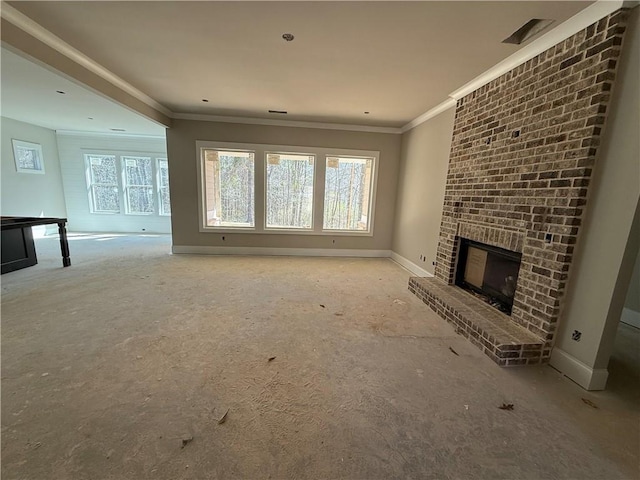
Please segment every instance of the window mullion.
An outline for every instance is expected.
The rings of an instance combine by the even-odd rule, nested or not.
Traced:
[[[324,215],[324,198],[326,171],[326,153],[318,153],[317,157],[315,169],[314,202],[314,227],[313,231],[317,233],[321,233],[323,229]]]
[[[358,235],[372,236],[375,192],[379,152],[358,150],[197,141],[199,167],[200,199],[199,209],[206,211],[202,216],[201,231],[242,231],[273,234]],[[241,183],[250,179],[234,164],[235,152],[250,152],[254,152],[253,163],[254,187],[253,226],[242,222],[243,212],[247,213],[246,187]],[[220,184],[216,189],[212,183],[213,177],[204,159],[208,154],[202,152],[221,152]],[[211,202],[215,191],[222,193],[222,217],[206,221],[213,213]],[[335,206],[333,218],[326,217],[329,205]],[[335,157],[336,163],[328,162],[328,157]]]
[[[257,232],[264,232],[266,223],[265,221],[266,217],[266,151],[263,149],[255,149],[254,180],[255,187],[254,204],[255,226]]]

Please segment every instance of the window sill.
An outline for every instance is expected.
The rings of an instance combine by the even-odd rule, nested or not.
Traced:
[[[373,237],[373,232],[361,232],[338,230],[340,231],[324,231],[304,230],[282,229],[266,229],[222,227],[206,227],[200,226],[200,233],[234,234],[265,235],[315,236],[366,237]]]

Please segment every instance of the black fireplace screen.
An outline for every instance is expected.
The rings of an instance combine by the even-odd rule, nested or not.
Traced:
[[[514,252],[465,239],[461,240],[456,273],[456,285],[471,291],[478,297],[507,314],[511,314],[521,260],[521,254]]]

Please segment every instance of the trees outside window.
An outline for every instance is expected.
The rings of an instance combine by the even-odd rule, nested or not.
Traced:
[[[123,156],[122,160],[124,167],[124,173],[127,213],[134,214],[150,214],[154,212],[154,187],[152,165],[152,159],[149,157],[141,157]]]
[[[323,228],[327,230],[364,231],[368,230],[373,161],[371,158],[337,157],[327,157],[326,162]]]
[[[278,153],[267,153],[266,180],[266,228],[312,229],[313,213],[314,171],[315,158],[311,155],[302,155]]]
[[[158,174],[158,185],[159,203],[160,215],[171,215],[170,196],[169,186],[168,167],[168,163],[167,159],[158,159],[158,164],[157,168]]]
[[[92,212],[97,213],[116,213],[120,212],[120,201],[117,164],[115,155],[86,155],[86,159],[88,164],[88,180],[91,200]]]
[[[201,232],[239,229],[253,233],[291,233],[325,235],[373,235],[373,212],[378,151],[344,150],[319,147],[289,147],[266,145],[198,141],[198,177],[200,198]]]
[[[254,152],[249,152],[206,149],[203,151],[204,163],[204,180],[206,207],[206,225],[217,227],[251,227],[255,226],[254,203],[255,188],[254,183]]]
[[[160,157],[153,154],[139,155],[112,153],[106,153],[90,153],[84,154],[90,212],[97,214],[114,214],[123,213],[130,215],[153,215],[156,211],[161,215],[171,215],[169,188],[168,162],[166,157]],[[124,212],[120,206],[124,204]]]

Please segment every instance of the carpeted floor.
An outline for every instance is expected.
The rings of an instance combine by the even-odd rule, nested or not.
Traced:
[[[72,268],[61,269],[56,237],[36,241],[40,265],[2,276],[2,479],[231,479],[336,479],[603,479],[638,478],[639,420],[637,355],[619,352],[611,390],[588,393],[549,367],[499,368],[406,290],[409,274],[388,259],[347,259],[272,257],[228,257],[169,255],[169,236],[83,235],[70,238]],[[621,348],[637,345],[637,331],[623,333]],[[498,409],[503,403],[514,404],[513,410]]]

